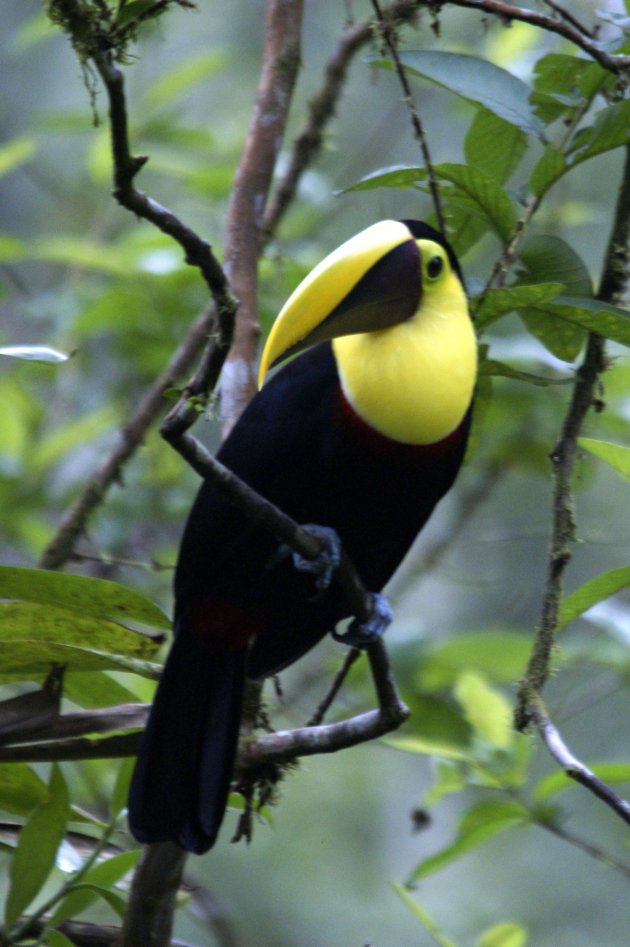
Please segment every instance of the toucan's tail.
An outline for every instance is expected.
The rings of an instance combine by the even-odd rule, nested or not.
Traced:
[[[129,823],[133,835],[144,844],[171,840],[186,850],[200,854],[213,846],[224,815],[237,747],[247,652],[246,647],[216,648],[181,629],[175,639],[160,679],[147,727],[142,739],[129,797]]]

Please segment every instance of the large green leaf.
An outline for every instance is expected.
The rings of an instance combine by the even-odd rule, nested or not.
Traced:
[[[137,656],[128,652],[123,654],[108,650],[102,650],[35,638],[25,638],[20,640],[4,641],[0,650],[0,681],[12,681],[31,680],[39,682],[46,677],[52,666],[61,666],[72,671],[91,671],[122,670],[153,679],[159,675],[160,666],[150,662],[141,656]],[[56,628],[61,631],[72,626],[60,623]],[[101,636],[105,630],[101,625],[99,629]],[[86,630],[89,626],[83,626],[82,631]],[[146,638],[145,647],[149,646]]]
[[[626,346],[630,346],[630,312],[619,307],[592,298],[564,295],[560,295],[550,302],[537,306],[536,310],[542,313],[563,320],[588,331],[596,333]]]
[[[0,598],[53,606],[78,612],[81,616],[93,616],[121,622],[140,623],[163,629],[170,629],[170,620],[156,605],[135,591],[110,581],[45,570],[5,566],[0,568]]]
[[[505,697],[495,688],[490,687],[482,675],[472,670],[465,670],[455,683],[454,694],[464,713],[466,719],[476,733],[484,740],[499,749],[507,749],[511,744],[514,736],[511,707]]]
[[[480,108],[473,119],[466,136],[464,145],[467,164],[493,178],[500,183],[506,183],[518,165],[525,152],[527,145],[526,135],[520,128],[506,121],[485,108]]]
[[[37,895],[54,866],[56,854],[65,832],[70,810],[68,790],[60,768],[55,763],[52,768],[50,781],[46,798],[34,811],[20,832],[19,842],[11,863],[10,872],[10,885],[5,907],[5,925],[9,929]]]
[[[558,618],[558,627],[563,628],[590,608],[630,585],[630,565],[605,572],[584,584],[565,597],[561,605]]]
[[[47,795],[46,785],[30,766],[25,763],[1,763],[0,768],[0,809],[15,815],[23,816],[27,814],[44,801]]]
[[[543,132],[543,125],[536,116],[529,101],[531,90],[528,85],[507,71],[485,60],[471,55],[437,51],[413,50],[400,53],[400,58],[408,73],[427,79],[445,88],[474,105],[483,107],[526,133],[541,136]],[[379,67],[392,69],[391,61],[371,58]]]
[[[588,270],[578,254],[561,238],[548,235],[542,235],[529,239],[519,251],[519,259],[522,266],[518,279],[518,285],[557,282],[563,283],[565,296],[592,296],[592,286]],[[559,312],[552,308],[558,298],[545,302],[533,302],[521,308],[520,313],[527,328],[537,338],[557,357],[569,362],[574,360],[583,345],[585,335],[577,323],[558,321]]]
[[[50,923],[56,925],[69,918],[74,918],[97,900],[103,890],[110,888],[134,868],[141,853],[140,848],[111,856],[95,866],[81,878],[81,885],[71,890],[55,910]]]
[[[193,86],[224,69],[228,60],[228,53],[224,50],[215,49],[189,56],[181,63],[161,74],[150,88],[147,94],[147,101],[154,106],[161,106],[184,94]]]
[[[630,481],[630,448],[617,444],[590,438],[582,437],[578,442],[580,446],[609,465],[613,470],[626,480]]]
[[[614,81],[614,77],[608,73],[598,64],[588,60],[565,54],[551,53],[538,60],[535,66],[534,89],[530,99],[537,115],[547,124],[588,104],[606,82]]]
[[[482,170],[470,166],[451,163],[442,163],[434,167],[435,174],[441,180],[450,182],[454,187],[457,198],[466,201],[467,206],[474,210],[500,238],[503,242],[507,242],[511,236],[516,225],[516,212],[512,202],[497,180]]]
[[[471,302],[477,329],[481,331],[505,314],[554,299],[564,288],[564,284],[560,282],[541,282],[530,284],[520,284],[508,287],[487,289],[480,297],[473,298]]]

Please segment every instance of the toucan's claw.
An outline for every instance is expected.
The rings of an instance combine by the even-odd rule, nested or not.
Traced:
[[[389,604],[387,597],[379,593],[369,593],[372,600],[372,611],[370,616],[367,620],[362,622],[355,618],[349,626],[346,632],[342,633],[332,632],[333,638],[340,643],[357,648],[364,648],[372,644],[382,636],[393,619],[393,612]]]
[[[267,563],[266,568],[271,569],[290,556],[296,570],[313,575],[314,579],[315,593],[309,601],[317,601],[330,587],[334,574],[340,563],[341,557],[341,540],[334,529],[315,524],[306,524],[301,527],[317,539],[323,545],[320,553],[313,559],[308,559],[293,550],[286,544],[282,544],[270,558]]]
[[[313,559],[308,559],[293,551],[292,557],[295,568],[299,571],[311,574],[315,577],[314,585],[318,593],[315,598],[321,593],[327,591],[331,584],[335,572],[339,566],[341,559],[341,540],[334,529],[316,524],[306,524],[301,527],[323,544],[319,554]]]

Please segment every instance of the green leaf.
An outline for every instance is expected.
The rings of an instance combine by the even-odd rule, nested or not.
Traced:
[[[79,885],[73,888],[63,899],[55,910],[51,920],[51,925],[59,925],[62,921],[75,917],[84,911],[100,897],[105,897],[111,905],[109,897],[112,893],[109,889],[118,882],[135,867],[141,853],[141,848],[113,855],[101,862],[83,876]]]
[[[558,628],[562,629],[593,606],[615,594],[630,585],[630,565],[606,572],[587,582],[564,598],[561,604],[558,617]]]
[[[593,127],[583,131],[578,140],[579,146],[571,155],[571,166],[574,167],[586,160],[613,149],[627,144],[630,137],[630,100],[626,99],[608,106],[597,113]]]
[[[571,384],[574,382],[574,378],[551,378],[534,374],[516,369],[500,361],[489,359],[484,359],[480,363],[478,372],[479,376],[504,377],[514,380],[521,381],[539,387],[548,387],[552,385]]]
[[[385,737],[383,742],[393,748],[406,752],[422,755],[433,756],[447,760],[473,765],[475,764],[475,759],[469,750],[458,745],[430,740],[418,737],[404,736]]]
[[[434,167],[435,174],[439,179],[448,181],[455,186],[456,194],[459,199],[465,198],[468,206],[474,209],[477,213],[500,238],[504,242],[508,241],[516,225],[516,215],[513,203],[495,178],[476,168],[452,163],[442,163]]]
[[[3,355],[33,361],[51,364],[56,364],[67,361],[70,357],[68,354],[47,346],[35,345],[14,345],[10,346],[0,346],[0,355]]]
[[[606,463],[625,480],[630,481],[630,449],[621,445],[590,438],[583,437],[578,439],[579,446]]]
[[[418,183],[426,181],[426,171],[423,167],[404,165],[392,165],[369,173],[339,193],[346,193],[351,191],[372,190],[380,187],[399,188],[406,188]]]
[[[467,786],[467,779],[461,767],[450,762],[437,760],[435,767],[434,783],[422,798],[422,807],[429,808],[433,806],[445,796],[454,793],[460,792]]]
[[[396,893],[403,903],[419,921],[439,947],[457,947],[454,941],[442,934],[436,924],[421,905],[412,897],[406,887],[397,883],[392,883],[392,889]]]
[[[127,805],[127,801],[131,779],[135,766],[135,760],[132,756],[123,760],[119,765],[115,783],[110,802],[110,810],[112,817],[118,816]]]
[[[48,930],[46,934],[46,940],[48,947],[76,947],[62,932],[55,930]]]
[[[75,905],[82,911],[88,907],[99,898],[105,901],[121,919],[125,916],[126,902],[119,894],[104,886],[80,881],[74,888],[68,897],[71,914],[64,910],[62,916],[62,920],[77,913]],[[137,851],[132,853],[124,853],[138,856],[141,852]]]
[[[126,671],[152,679],[158,678],[161,666],[127,653],[123,654],[38,639],[34,637],[23,640],[3,641],[0,653],[0,681],[40,681],[44,679],[53,665],[61,665],[69,670],[78,671],[104,671],[109,670]],[[70,631],[74,625],[70,620],[67,624],[59,623],[57,630],[63,633],[65,627]],[[102,622],[99,626],[101,635],[107,631]],[[46,610],[42,608],[41,613],[43,618]],[[83,626],[80,631],[87,630],[88,626]]]
[[[526,947],[527,941],[527,930],[520,925],[514,923],[504,922],[492,926],[482,933],[477,942],[477,947]]]
[[[469,669],[460,675],[455,685],[454,694],[464,712],[464,716],[478,735],[498,749],[507,749],[513,741],[512,715],[510,705],[503,695],[489,686],[482,675]]]
[[[45,570],[5,566],[0,568],[0,598],[58,607],[67,610],[75,610],[82,615],[110,619],[114,621],[140,623],[163,629],[170,629],[171,623],[167,616],[152,602],[135,591],[108,580],[97,579]]]
[[[570,115],[578,108],[582,108],[591,101],[604,84],[614,79],[598,64],[571,55],[552,53],[540,58],[535,66],[534,89],[530,100],[538,116],[547,124],[551,123],[564,115]]]
[[[53,763],[47,797],[34,811],[22,829],[10,869],[10,886],[5,907],[5,925],[9,929],[37,895],[48,877],[55,863],[56,854],[65,832],[70,811],[68,790],[59,766]]]
[[[552,301],[536,307],[538,311],[566,321],[573,325],[601,335],[626,346],[630,346],[630,312],[619,307],[590,298],[565,295],[560,295]]]
[[[25,763],[2,763],[0,767],[0,809],[17,816],[25,816],[46,799],[47,793],[46,785],[30,766]]]
[[[569,167],[563,154],[555,145],[549,144],[533,169],[529,181],[529,186],[533,194],[541,198],[561,176],[567,171]]]
[[[472,298],[472,307],[474,312],[475,324],[478,330],[483,330],[502,316],[511,312],[554,299],[564,288],[564,284],[560,282],[539,282],[532,284],[519,284],[505,288],[494,288],[486,290],[480,297]]]
[[[161,106],[184,94],[194,85],[221,71],[226,67],[229,58],[226,50],[215,50],[204,52],[187,58],[180,64],[160,76],[148,91],[147,100],[152,106]]]
[[[529,819],[527,811],[517,802],[494,800],[496,801],[478,803],[464,813],[460,821],[456,841],[420,862],[413,872],[410,881],[416,882],[432,874],[482,844],[494,835],[513,826],[521,824]]]
[[[545,235],[529,239],[520,250],[519,258],[523,268],[519,273],[518,284],[562,282],[566,296],[592,296],[592,286],[588,270],[578,254],[563,240],[554,236]],[[573,361],[584,343],[584,334],[576,324],[564,325],[558,322],[559,311],[555,308],[556,299],[545,302],[533,302],[519,311],[528,330],[546,346],[554,355],[566,361]]]
[[[539,781],[533,792],[533,797],[536,803],[541,803],[558,794],[579,785],[562,770],[555,770]],[[630,782],[630,764],[624,763],[599,763],[590,765],[589,769],[605,784],[614,784]]]
[[[25,137],[17,137],[0,147],[0,176],[6,175],[20,165],[28,161],[36,153],[36,144],[32,139]]]
[[[421,76],[447,89],[472,104],[483,107],[528,134],[543,135],[543,126],[534,113],[529,101],[531,90],[528,85],[507,71],[487,61],[471,55],[436,51],[415,50],[400,52],[400,58],[408,74]],[[377,60],[375,64],[382,68],[392,69],[390,60]]]
[[[525,152],[527,145],[526,135],[520,128],[506,121],[487,109],[480,108],[473,119],[466,136],[464,145],[467,164],[473,166],[502,184],[508,180],[519,164]]]

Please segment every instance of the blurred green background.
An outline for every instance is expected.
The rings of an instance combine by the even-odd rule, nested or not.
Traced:
[[[95,76],[83,73],[65,37],[46,25],[37,0],[4,0],[0,6],[0,172],[0,344],[48,344],[76,354],[59,368],[4,359],[0,367],[0,490],[3,564],[33,565],[70,502],[114,440],[115,433],[206,302],[205,287],[168,240],[127,214],[112,201],[106,103]],[[227,918],[245,947],[404,947],[435,942],[389,886],[407,878],[413,866],[454,839],[459,812],[489,790],[475,787],[439,801],[424,828],[414,832],[411,815],[431,785],[439,764],[423,756],[373,744],[335,756],[308,759],[286,777],[272,826],[259,824],[251,847],[228,844],[235,818],[229,815],[219,844],[207,857],[188,861],[188,878],[210,891],[211,908]],[[397,618],[387,637],[406,699],[425,720],[425,732],[452,736],[458,725],[453,700],[422,680],[425,659],[440,667],[440,646],[476,632],[498,632],[497,649],[508,647],[509,674],[488,669],[509,699],[523,666],[522,636],[531,635],[539,614],[551,509],[549,453],[558,435],[570,390],[566,385],[539,388],[499,378],[470,463],[389,589]],[[199,1],[197,12],[175,11],[144,31],[126,66],[133,151],[151,155],[139,185],[221,249],[227,199],[249,119],[260,65],[265,6],[261,0]],[[416,897],[446,933],[464,945],[501,920],[523,925],[535,947],[613,947],[627,943],[628,879],[537,826],[504,832],[421,882]],[[420,162],[396,80],[357,57],[320,159],[304,177],[298,198],[261,263],[261,317],[265,328],[303,274],[339,242],[380,217],[429,215],[429,197],[419,192],[390,190],[340,193],[363,175],[383,166]],[[171,565],[197,478],[153,431],[92,523],[80,550],[101,559],[74,568],[131,585],[170,609],[170,571],[105,564],[101,557]],[[583,760],[627,760],[629,725],[626,594],[566,632],[558,672],[548,687],[549,708],[569,744]],[[597,282],[622,166],[620,149],[586,164],[559,184],[537,218],[532,232],[562,236],[579,252]],[[568,578],[571,587],[628,561],[628,485],[585,456],[577,475],[579,540]],[[439,36],[428,11],[421,14],[417,31],[403,31],[407,47],[447,49],[484,56],[529,81],[533,62],[545,51],[569,51],[562,41],[517,24],[505,29],[470,11],[449,10],[439,14]],[[306,6],[303,63],[286,144],[302,129],[305,113],[348,14],[368,16],[371,4],[310,0]],[[309,716],[340,657],[338,646],[325,642],[284,676],[282,707],[268,688],[276,726],[297,725]],[[414,90],[435,161],[460,161],[472,109],[436,86],[416,81]],[[628,851],[628,831],[592,797],[574,787],[559,799],[565,825],[621,859]],[[488,339],[493,354],[525,370],[571,378],[571,366],[555,361],[514,316],[497,324]],[[629,444],[628,351],[612,347],[614,361],[606,382],[607,413],[589,418],[585,433]],[[75,799],[98,811],[112,786],[112,764],[64,765]],[[489,237],[461,262],[471,287],[485,279],[499,246]],[[179,914],[176,933],[184,940],[211,945],[219,942],[195,909]],[[371,705],[371,691],[363,668],[335,707],[338,714]],[[532,784],[556,767],[533,737]],[[211,446],[217,443],[216,425],[204,418],[196,428]],[[592,3],[572,3],[573,15],[590,20]],[[127,682],[144,698],[149,685]],[[539,156],[534,145],[524,170]]]

